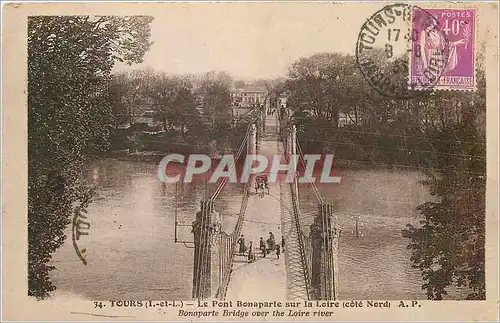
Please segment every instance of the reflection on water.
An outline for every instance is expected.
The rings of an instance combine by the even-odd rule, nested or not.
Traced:
[[[157,165],[106,159],[94,163],[89,167],[85,178],[98,187],[98,196],[88,208],[88,217],[91,222],[90,234],[82,239],[80,245],[87,248],[88,266],[83,266],[75,254],[69,238],[61,249],[56,252],[53,261],[56,268],[51,277],[59,290],[76,294],[95,300],[124,299],[188,299],[191,295],[192,273],[192,250],[174,242],[175,184],[164,184],[157,179]],[[339,296],[344,299],[421,299],[425,296],[420,288],[421,280],[419,273],[410,267],[408,241],[402,238],[400,233],[407,223],[416,223],[415,207],[429,198],[427,190],[417,183],[423,177],[418,172],[356,169],[352,170],[336,170],[343,179],[342,183],[318,187],[326,201],[334,203],[337,216],[343,232],[340,244],[340,287]],[[192,241],[190,225],[205,193],[214,191],[213,185],[195,184],[178,184],[177,211],[180,223],[189,226],[179,227],[178,236],[180,240]],[[216,206],[223,214],[228,224],[232,224],[239,211],[242,193],[242,185],[228,184],[219,197]],[[307,222],[307,215],[317,211],[316,197],[311,189],[300,186],[300,206]],[[363,237],[356,239],[352,232],[355,223],[354,216],[358,216]]]
[[[337,174],[343,178],[341,184],[317,187],[327,202],[334,204],[335,215],[342,231],[340,241],[339,264],[339,297],[346,299],[425,299],[425,294],[420,288],[422,281],[419,272],[411,268],[409,259],[410,251],[406,249],[409,241],[401,237],[401,231],[409,223],[416,224],[418,217],[414,207],[430,199],[427,189],[417,182],[425,178],[420,173],[406,170],[368,169],[345,170],[337,169]],[[313,212],[317,210],[316,198],[311,190],[303,189],[300,192],[300,205],[302,212]],[[357,239],[355,234],[356,218],[359,219],[359,229],[361,236]]]
[[[91,223],[90,234],[81,239],[80,246],[87,248],[88,266],[83,266],[75,254],[69,239],[62,248],[57,251],[53,260],[57,269],[52,275],[55,284],[59,290],[68,291],[93,299],[186,299],[190,297],[192,274],[192,250],[174,242],[175,185],[166,185],[157,179],[156,165],[112,160],[108,159],[95,163],[89,168],[86,179],[98,187],[98,194],[95,200],[88,208],[88,217]],[[201,185],[179,185],[178,214],[180,223],[191,225],[199,203],[207,189],[213,191],[214,187]],[[230,185],[221,193],[217,205],[228,213],[237,214],[240,208],[233,195],[241,195],[241,188],[234,185]],[[189,226],[179,228],[179,239],[193,241]]]

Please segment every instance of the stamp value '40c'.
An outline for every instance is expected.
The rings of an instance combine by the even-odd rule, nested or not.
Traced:
[[[417,39],[412,42],[411,61],[409,70],[411,83],[415,85],[414,89],[419,89],[419,84],[424,84],[428,76],[426,75],[433,64],[442,71],[438,81],[433,87],[436,90],[475,90],[476,86],[475,67],[475,55],[476,45],[475,41],[476,23],[476,9],[464,9],[452,8],[446,9],[424,8],[426,12],[432,15],[432,19],[425,17],[419,20],[418,13],[414,12],[412,31],[416,32]]]

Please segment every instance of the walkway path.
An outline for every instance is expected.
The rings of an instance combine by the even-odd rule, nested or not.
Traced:
[[[256,261],[252,263],[247,263],[247,256],[235,256],[233,270],[226,297],[229,300],[261,300],[265,299],[278,300],[288,299],[287,290],[287,279],[285,267],[285,258],[283,252],[278,260],[274,251],[263,258],[259,248],[259,238],[263,236],[264,242],[269,236],[269,232],[273,232],[276,242],[280,244],[282,235],[281,226],[280,186],[278,182],[270,183],[270,194],[260,198],[253,189],[249,200],[245,219],[242,229],[242,233],[245,237],[246,243],[253,242],[253,250],[256,256]],[[268,135],[264,137],[260,149],[260,153],[270,156],[278,153],[278,145],[276,141],[275,126],[276,120],[268,116],[266,124],[266,131]]]

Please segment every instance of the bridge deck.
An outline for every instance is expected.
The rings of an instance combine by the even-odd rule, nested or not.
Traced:
[[[263,236],[264,242],[269,236],[269,232],[273,232],[277,244],[281,242],[282,233],[281,222],[280,185],[276,182],[270,184],[270,194],[263,197],[256,195],[254,189],[249,198],[246,215],[242,230],[247,246],[251,240],[253,244],[253,250],[256,256],[256,262],[248,263],[247,256],[235,255],[233,270],[226,297],[228,299],[248,300],[277,299],[283,300],[287,298],[287,276],[285,268],[285,258],[283,252],[277,260],[276,252],[272,252],[264,258],[259,249],[259,238]],[[260,153],[267,155],[280,153],[275,134],[275,119],[267,118],[267,134],[271,135],[265,137],[261,144]]]

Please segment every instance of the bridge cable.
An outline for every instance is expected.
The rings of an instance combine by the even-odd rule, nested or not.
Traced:
[[[231,268],[234,257],[236,241],[238,235],[241,230],[242,222],[242,217],[245,215],[243,210],[238,217],[238,221],[234,230],[229,236],[226,232],[221,232],[224,237],[224,246],[222,246],[222,240],[219,241],[222,248],[219,252],[222,252],[222,258],[228,257],[228,260],[223,259],[220,270],[221,280],[222,285],[220,285],[215,296],[224,298],[226,293],[229,282],[230,268]],[[218,186],[211,199],[212,204],[224,187],[233,171],[236,169],[236,165],[242,154],[246,144],[248,144],[248,139],[250,135],[250,130],[256,117],[250,120],[250,121],[246,131],[245,136],[238,150],[236,160],[235,158],[234,164],[230,165],[229,176],[224,178]],[[248,196],[248,183],[246,183],[242,204],[246,204],[246,199]],[[246,206],[242,206],[242,210],[246,209]]]
[[[318,189],[312,179],[308,176],[310,181],[312,182],[312,187],[315,193],[318,200],[321,204],[321,215],[323,248],[325,257],[326,258],[322,265],[326,267],[323,272],[329,273],[334,267],[334,261],[333,256],[330,251],[330,242],[332,238],[330,230],[331,220],[324,215],[329,212],[329,208],[327,204],[326,206],[323,199],[320,194]],[[332,299],[334,291],[330,290],[328,287],[335,283],[328,274],[325,278],[327,279],[328,283],[324,285],[323,293],[328,299]],[[297,140],[297,146],[300,154],[303,159],[304,156],[300,144],[299,144]],[[301,159],[303,166],[306,167],[305,162]]]
[[[245,143],[247,143],[249,135],[249,131],[251,126],[251,124],[250,124],[245,135],[244,139],[243,139],[241,144],[237,153],[237,156],[232,165],[230,165],[230,168],[228,176],[223,178],[211,198],[213,200],[215,200],[218,196],[224,187],[230,176],[236,167],[236,163],[237,163],[243,151]]]
[[[310,175],[305,171],[306,169],[306,165],[304,161],[304,155],[301,146],[297,139],[297,147],[301,158],[299,158],[301,162],[304,167],[304,172],[307,176],[312,186],[314,192],[319,202],[323,204],[324,200],[321,195],[315,183],[312,179]]]
[[[196,280],[195,291],[195,297],[200,298],[205,298],[206,273],[203,264],[208,263],[208,245],[206,240],[209,234],[208,230],[206,230],[206,221],[209,220],[205,217],[212,212],[213,206],[213,202],[222,190],[229,177],[226,177],[219,185],[212,197],[208,201],[204,200],[202,203],[200,213],[201,218],[199,223],[200,227],[199,234],[199,243],[204,248],[199,248],[196,256],[197,262],[196,269],[196,273],[198,276]],[[236,160],[228,174],[230,175],[235,168],[236,162],[240,157],[243,151],[245,143],[247,143],[251,127],[256,118],[255,116],[250,122],[248,126],[243,140],[238,151]],[[230,245],[235,245],[232,240],[236,240],[233,236],[235,232],[230,236]],[[241,227],[241,222],[239,226]]]
[[[229,175],[231,174],[235,167],[236,163],[239,159],[244,147],[244,145],[247,141],[249,136],[251,126],[255,118],[250,121],[250,122],[247,128],[244,139],[243,139],[241,144],[238,150],[237,157],[234,164],[232,165]],[[228,179],[229,178],[225,177],[218,186],[212,197],[212,199],[216,199],[223,188]]]
[[[199,243],[200,248],[196,249],[197,251],[196,257],[197,261],[196,266],[196,274],[194,275],[197,275],[196,280],[195,292],[193,296],[197,297],[195,298],[200,298],[201,294],[200,287],[202,284],[200,283],[203,278],[202,277],[202,266],[201,262],[202,258],[202,251],[203,251],[201,247],[202,246],[204,245],[203,241],[204,223],[204,218],[203,214],[204,208],[204,200],[201,204],[200,217],[200,222],[197,224],[200,226],[198,236],[198,245]]]
[[[238,151],[237,156],[234,163],[230,167],[229,173],[228,177],[225,177],[218,186],[212,197],[212,200],[215,200],[218,196],[222,190],[229,179],[229,177],[232,173],[236,167],[236,164],[240,157],[243,151],[245,143],[247,143],[250,132],[251,127],[253,123],[258,116],[254,116],[250,121],[246,131],[244,139],[243,139]]]

